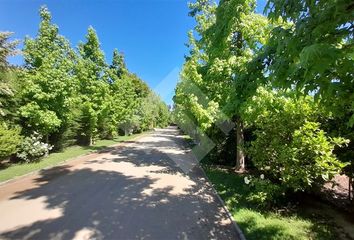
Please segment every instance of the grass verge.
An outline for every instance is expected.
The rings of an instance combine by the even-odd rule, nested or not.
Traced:
[[[48,167],[55,166],[65,161],[76,157],[94,152],[105,148],[106,147],[122,142],[132,139],[136,137],[145,134],[143,133],[139,134],[135,134],[130,136],[120,136],[112,140],[98,140],[95,145],[91,146],[77,146],[77,145],[66,148],[63,151],[49,154],[48,156],[36,162],[28,163],[16,164],[12,164],[5,168],[0,170],[0,183],[14,178],[20,176]]]
[[[227,207],[248,240],[257,239],[257,240],[268,239],[278,240],[291,239],[336,239],[338,233],[330,220],[324,216],[303,211],[303,209],[298,209],[290,213],[280,214],[273,210],[260,210],[246,199],[252,195],[252,190],[245,184],[242,176],[229,172],[204,165],[205,172],[219,194],[224,201]]]

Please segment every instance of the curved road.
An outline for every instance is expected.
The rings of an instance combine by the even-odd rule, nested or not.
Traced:
[[[81,157],[67,163],[8,183],[0,186],[0,239],[140,239],[239,239],[235,226],[229,218],[217,196],[214,192],[186,145],[183,139],[175,128],[159,129],[134,141],[121,144],[98,153]]]

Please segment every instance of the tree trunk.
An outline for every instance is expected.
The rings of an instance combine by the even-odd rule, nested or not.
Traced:
[[[91,134],[90,133],[89,140],[89,146],[92,146],[93,144],[93,138]]]
[[[245,171],[245,155],[243,150],[244,140],[244,130],[242,121],[241,121],[239,117],[236,122],[236,141],[237,145],[236,160],[236,166],[235,170],[239,172],[241,172]]]
[[[354,191],[353,183],[353,179],[351,175],[349,178],[349,183],[348,194],[349,192],[348,196],[349,195],[348,197],[350,202],[353,207],[354,205],[354,194],[353,189]]]

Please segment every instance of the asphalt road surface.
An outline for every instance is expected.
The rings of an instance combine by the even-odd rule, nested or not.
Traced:
[[[0,186],[0,239],[116,239],[225,239],[240,239],[235,226],[228,216],[221,202],[206,179],[204,174],[186,145],[183,138],[175,128],[157,130],[134,141],[120,144],[97,153],[77,158],[59,166],[9,182]]]

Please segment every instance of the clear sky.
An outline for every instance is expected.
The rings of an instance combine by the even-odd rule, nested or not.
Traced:
[[[38,10],[41,5],[46,5],[51,12],[53,22],[59,26],[60,34],[65,36],[75,48],[80,41],[85,41],[85,35],[89,26],[93,26],[96,30],[108,63],[111,62],[112,54],[114,47],[124,53],[129,70],[137,74],[169,104],[172,103],[173,90],[178,79],[178,73],[184,60],[184,56],[188,51],[184,44],[187,42],[187,32],[194,27],[194,21],[188,14],[187,0],[66,0],[62,1],[54,0],[0,0],[0,31],[9,31],[14,32],[14,38],[22,40],[27,35],[33,37],[37,34],[39,22]],[[9,60],[16,65],[23,62],[21,55]],[[258,0],[259,4],[257,11],[262,12],[266,0]]]

